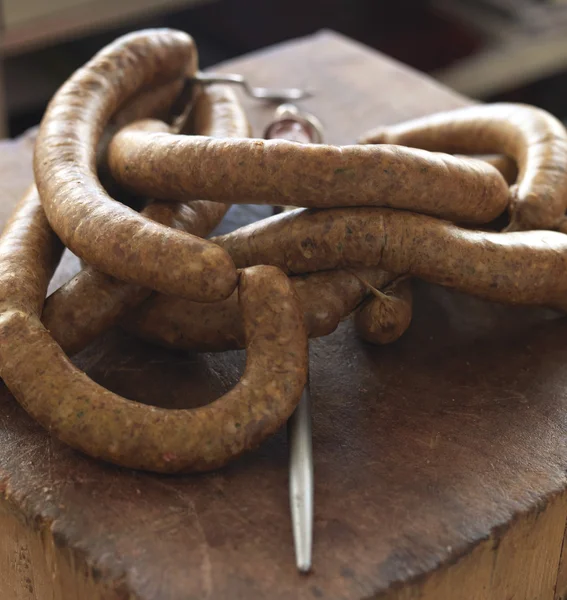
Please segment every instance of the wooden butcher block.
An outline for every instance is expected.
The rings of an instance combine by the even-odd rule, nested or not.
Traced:
[[[562,552],[567,515],[567,321],[550,312],[500,307],[425,284],[417,284],[414,321],[405,337],[391,346],[377,348],[358,341],[348,320],[331,336],[311,342],[311,381],[314,413],[315,515],[313,572],[306,576],[296,572],[288,505],[286,436],[284,431],[222,471],[200,476],[160,476],[122,469],[93,460],[57,442],[29,418],[3,386],[0,395],[0,598],[7,600],[128,599],[151,600],[228,599],[547,600],[567,599],[567,551]],[[349,143],[368,128],[467,104],[467,100],[403,66],[334,33],[324,32],[222,65],[223,71],[244,73],[254,85],[308,85],[317,95],[303,105],[324,122],[328,142]],[[113,330],[75,358],[94,380],[131,399],[172,407],[194,406],[212,400],[237,381],[243,367],[243,353],[194,354],[161,350]],[[30,179],[32,141],[29,137],[1,143],[0,213],[3,219]],[[246,99],[256,134],[260,135],[273,110]]]

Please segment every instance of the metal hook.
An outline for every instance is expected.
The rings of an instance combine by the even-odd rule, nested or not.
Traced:
[[[275,88],[257,87],[251,86],[243,76],[238,74],[231,74],[209,73],[198,72],[195,76],[191,77],[188,81],[199,83],[205,85],[218,83],[227,84],[232,84],[241,86],[248,95],[253,98],[270,102],[283,102],[298,101],[313,96],[312,92],[298,88]]]

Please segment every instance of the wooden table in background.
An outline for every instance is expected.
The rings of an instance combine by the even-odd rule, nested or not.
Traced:
[[[357,340],[348,321],[331,336],[311,343],[316,495],[313,574],[302,576],[295,571],[288,508],[286,439],[283,431],[227,469],[204,476],[165,477],[116,468],[90,459],[53,440],[23,412],[4,388],[0,394],[0,596],[8,600],[106,599],[177,600],[193,598],[232,599],[269,599],[504,600],[559,600],[567,597],[567,559],[562,552],[567,516],[567,322],[548,312],[498,307],[428,285],[416,285],[415,318],[407,335],[395,345],[376,349]],[[348,143],[368,127],[459,106],[467,101],[414,72],[336,34],[325,32],[223,65],[224,70],[242,72],[259,85],[309,85],[318,95],[304,105],[323,119],[329,142]],[[128,397],[173,407],[189,406],[212,399],[236,381],[243,366],[243,354],[198,355],[160,351],[115,330],[84,351],[75,359],[95,380]],[[3,217],[30,178],[31,143],[27,139],[1,144],[0,213]],[[270,116],[269,108],[247,101],[257,135]]]

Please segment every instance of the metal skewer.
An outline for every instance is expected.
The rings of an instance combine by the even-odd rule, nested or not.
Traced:
[[[216,83],[240,85],[248,95],[256,99],[271,102],[281,102],[298,101],[313,96],[312,92],[298,88],[273,88],[257,87],[251,86],[243,76],[238,74],[205,73],[199,72],[189,80],[203,85]]]
[[[314,507],[314,475],[312,445],[311,412],[311,401],[308,379],[300,400],[294,412],[288,421],[289,459],[289,493],[292,528],[297,569],[304,574],[310,571],[312,562],[313,523]],[[273,119],[264,132],[264,137],[268,139],[282,139],[302,143],[322,143],[322,126],[318,119],[312,115],[301,111],[294,105],[285,103],[276,108]],[[210,83],[241,83],[246,86],[242,76],[230,75],[198,74],[197,78],[190,79],[189,82]],[[181,131],[185,126],[193,108],[196,90],[189,86],[190,98],[186,101],[183,111],[175,118],[173,126],[176,131]],[[285,90],[266,90],[262,88],[262,99],[288,99],[292,97],[306,97],[307,93],[297,89]],[[258,89],[251,88],[257,95]]]
[[[311,422],[311,401],[309,389],[309,383],[306,384],[300,401],[288,423],[288,436],[290,449],[289,468],[289,493],[296,562],[297,567],[300,572],[307,573],[311,568],[312,559],[314,478],[313,467]]]
[[[312,557],[314,502],[314,474],[312,449],[311,404],[309,382],[308,380],[299,403],[288,422],[289,458],[289,492],[292,527],[297,569],[305,574],[311,569]],[[301,111],[293,104],[283,104],[276,109],[273,120],[265,130],[264,137],[270,139],[280,138],[301,143],[322,143],[322,126],[318,119],[312,115]]]

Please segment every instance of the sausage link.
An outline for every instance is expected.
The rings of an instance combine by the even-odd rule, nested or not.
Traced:
[[[557,229],[564,220],[567,203],[567,134],[561,122],[547,112],[537,108],[521,104],[500,103],[487,105],[478,105],[432,115],[392,126],[380,127],[365,134],[361,139],[362,143],[398,144],[434,151],[475,154],[498,152],[515,159],[519,173],[510,208],[511,214],[510,230],[531,229]]]
[[[180,77],[161,85],[158,85],[142,91],[123,106],[110,118],[108,126],[114,133],[123,127],[141,119],[152,118],[169,122],[172,108],[182,92],[185,82],[185,77]]]
[[[514,160],[504,155],[498,154],[486,154],[482,155],[476,155],[472,157],[485,161],[494,167],[501,173],[508,185],[512,185],[517,182],[518,174],[518,170],[517,165]]]
[[[238,307],[238,296],[236,292],[227,299],[214,303],[196,303],[179,298],[158,294],[151,297],[134,312],[127,315],[122,325],[129,331],[149,341],[169,347],[202,351],[222,351],[244,347],[244,330]],[[395,277],[379,269],[370,268],[353,274],[348,271],[325,271],[292,278],[292,282],[301,303],[308,337],[320,337],[333,333],[341,320],[348,316],[365,297],[371,287],[381,288]]]
[[[386,206],[418,211],[454,220],[475,223],[488,223],[506,210],[509,198],[508,187],[499,172],[486,162],[394,146],[331,146],[320,144],[303,144],[282,140],[217,140],[204,137],[180,136],[174,139],[170,135],[144,132],[140,123],[134,123],[119,132],[110,143],[108,157],[113,176],[123,185],[137,192],[159,198],[178,201],[191,197],[203,197],[217,202],[305,206],[322,208],[369,205]]]
[[[393,283],[387,291],[378,291],[364,302],[354,314],[354,322],[356,331],[361,338],[370,343],[382,345],[392,343],[401,337],[410,326],[412,315],[412,298],[411,279],[403,278]]]
[[[212,239],[228,251],[238,267],[260,264],[273,264],[292,274],[340,268],[378,266],[389,272],[414,275],[422,279],[490,300],[510,304],[541,305],[565,311],[567,307],[567,281],[564,276],[567,268],[567,235],[545,230],[499,233],[468,230],[424,215],[379,208],[352,208],[316,211],[301,209],[275,216]]]
[[[209,242],[183,232],[171,230],[112,200],[100,185],[95,168],[95,152],[103,130],[114,112],[142,90],[193,73],[196,68],[196,53],[192,39],[186,34],[169,30],[149,30],[124,36],[108,46],[72,75],[51,100],[41,124],[34,153],[34,172],[41,200],[49,222],[64,244],[93,267],[119,279],[198,301],[215,301],[230,296],[237,282],[237,273],[231,260],[222,250]]]
[[[149,118],[168,120],[173,106],[181,93],[184,85],[184,78],[181,77],[172,81],[141,92],[112,115],[98,143],[97,152],[97,168],[99,176],[109,194],[121,191],[114,183],[108,170],[106,155],[109,142],[119,129],[137,120]]]
[[[240,302],[245,328],[248,354],[245,373],[236,387],[211,404],[197,409],[171,410],[146,405],[125,399],[96,384],[70,362],[36,316],[17,310],[6,311],[0,319],[0,374],[12,393],[30,414],[60,440],[92,456],[124,466],[162,472],[201,471],[220,467],[243,452],[255,447],[285,423],[299,400],[306,380],[307,364],[307,340],[300,308],[288,279],[275,268],[259,267],[242,272],[239,286]]]
[[[150,295],[151,290],[135,284],[122,282],[87,265],[83,270],[49,297],[46,302],[42,318],[44,324],[56,340],[68,354],[76,353],[118,321],[126,311],[138,305]],[[249,131],[249,126],[243,111],[233,91],[225,86],[211,86],[197,99],[195,124],[198,133],[214,136],[245,136]],[[146,217],[164,225],[202,237],[208,235],[222,219],[228,206],[206,201],[195,201],[184,203],[151,202],[142,212]],[[151,121],[153,128],[163,131],[169,128],[160,121]]]
[[[25,313],[40,314],[49,283],[63,252],[63,246],[48,224],[35,185],[31,185],[15,208],[0,237],[0,314],[8,310],[18,310]]]
[[[246,371],[237,386],[210,405],[194,409],[172,410],[150,406],[122,398],[98,385],[73,365],[40,322],[39,315],[49,279],[59,257],[61,246],[48,224],[33,187],[20,204],[0,239],[0,375],[10,390],[30,415],[62,441],[92,456],[125,466],[162,472],[201,471],[219,467],[248,449],[254,448],[286,421],[299,401],[307,376],[307,337],[298,299],[288,278],[275,267],[259,267],[243,270],[238,287],[247,348]]]

